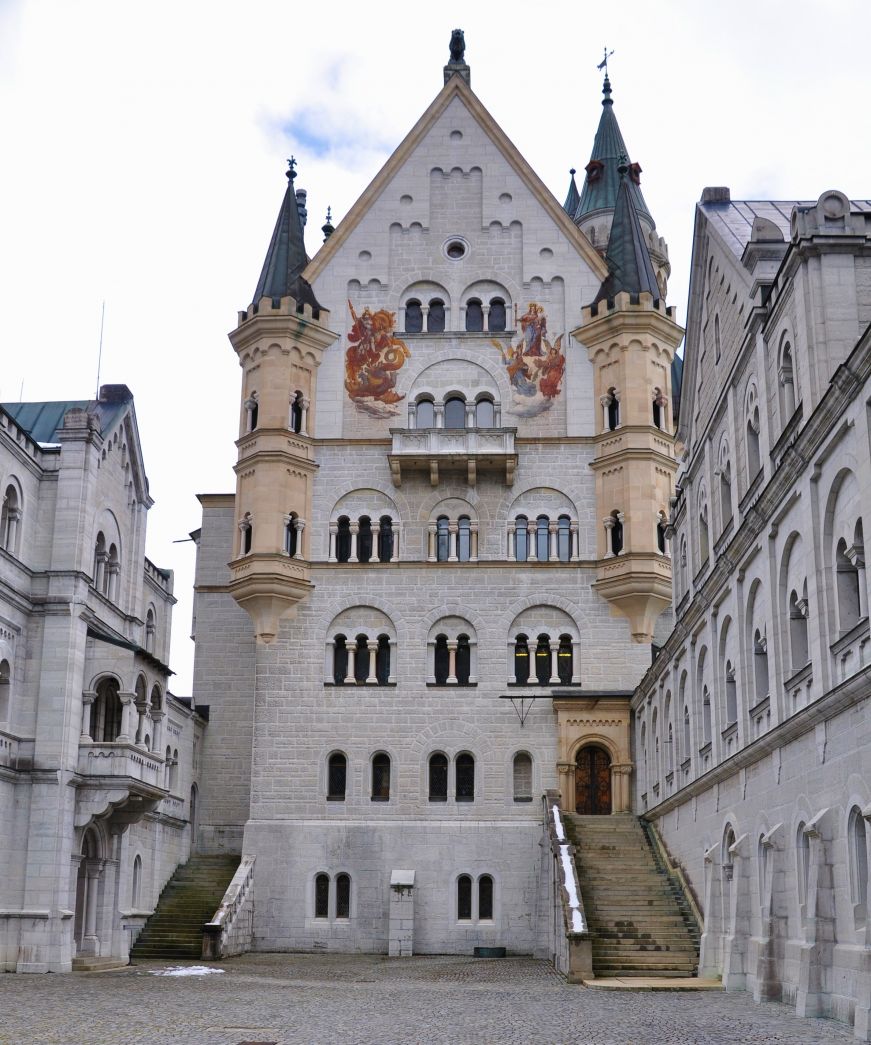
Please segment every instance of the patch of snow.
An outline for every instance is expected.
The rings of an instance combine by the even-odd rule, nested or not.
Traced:
[[[161,976],[198,976],[223,973],[224,969],[201,966],[183,966],[169,967],[163,970],[152,970],[152,975]]]
[[[552,807],[552,812],[554,820],[557,837],[559,841],[565,841],[566,838],[558,806],[555,803]]]
[[[575,883],[572,865],[568,845],[564,844],[559,846],[561,858],[565,888],[568,896],[572,920],[572,931],[577,932],[585,932],[585,927]]]

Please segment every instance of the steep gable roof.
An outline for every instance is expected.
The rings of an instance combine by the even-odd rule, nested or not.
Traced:
[[[314,281],[361,221],[376,200],[454,98],[459,98],[520,178],[595,274],[604,279],[607,274],[604,262],[585,236],[581,233],[556,199],[483,105],[462,77],[453,75],[384,165],[309,264],[303,274],[308,281]]]
[[[622,291],[635,295],[642,293],[650,293],[656,301],[660,296],[660,290],[630,189],[631,182],[627,176],[628,169],[625,163],[619,167],[620,182],[606,255],[609,274],[603,283],[595,300],[612,299]]]

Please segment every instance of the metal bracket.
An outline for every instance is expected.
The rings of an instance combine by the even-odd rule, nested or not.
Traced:
[[[516,696],[508,694],[509,695],[500,695],[500,699],[510,700],[520,722],[522,728],[532,706],[539,697],[538,695],[532,695]]]

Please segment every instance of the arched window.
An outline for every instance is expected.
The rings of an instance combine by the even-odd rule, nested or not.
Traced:
[[[461,685],[465,685],[469,684],[471,673],[471,650],[469,636],[464,634],[460,634],[457,640],[457,649],[455,654],[457,683]]]
[[[757,628],[753,638],[754,672],[757,704],[769,695],[769,683],[767,649],[767,640],[765,634]]]
[[[474,802],[475,784],[475,764],[473,756],[468,753],[462,753],[457,756],[455,763],[456,802]]]
[[[703,501],[700,505],[699,514],[699,548],[700,568],[707,564],[710,554],[709,534],[708,525],[708,512],[707,503]]]
[[[747,440],[748,480],[752,481],[758,473],[761,467],[760,440],[759,434],[760,430],[760,417],[758,405],[754,403],[751,414],[747,421],[747,426],[746,430]]]
[[[389,638],[386,634],[378,635],[378,647],[376,653],[376,677],[380,685],[387,685],[390,677],[390,642]]]
[[[620,422],[620,409],[619,398],[615,389],[613,387],[608,390],[605,399],[605,404],[606,422],[608,430],[616,430]]]
[[[447,398],[444,404],[444,427],[447,429],[463,429],[466,425],[466,404],[462,397],[454,395]]]
[[[98,591],[102,591],[105,582],[106,566],[108,558],[105,536],[101,530],[97,535],[95,544],[93,572],[93,585]]]
[[[571,521],[569,516],[565,515],[561,515],[558,519],[558,527],[557,548],[559,561],[564,562],[569,562],[571,557]]]
[[[391,517],[386,515],[381,517],[379,521],[378,542],[378,560],[381,562],[389,562],[393,559],[394,545],[394,541],[393,522]]]
[[[410,333],[417,333],[422,331],[423,327],[423,316],[421,304],[420,300],[412,299],[405,304],[405,332]]]
[[[354,667],[354,676],[357,684],[364,684],[369,676],[369,659],[368,636],[364,634],[358,634],[356,637]]]
[[[491,428],[495,426],[495,409],[492,400],[483,397],[477,400],[475,410],[475,424],[477,428]]]
[[[330,880],[327,874],[321,873],[316,875],[315,880],[315,900],[314,904],[315,910],[315,918],[322,919],[327,919],[329,915],[329,888]]]
[[[522,684],[527,684],[530,676],[530,658],[528,642],[528,637],[524,634],[520,634],[515,638],[514,651],[514,666],[515,682]]]
[[[538,637],[535,655],[535,671],[538,682],[542,685],[547,685],[551,677],[551,661],[550,638],[548,634],[540,634]]]
[[[515,755],[513,761],[513,798],[515,803],[527,803],[532,801],[532,759],[527,753],[522,752]]]
[[[443,753],[435,753],[429,758],[428,770],[429,802],[446,802],[448,790],[448,759]]]
[[[538,515],[536,522],[536,556],[539,562],[547,562],[549,558],[549,517],[545,515]]]
[[[447,635],[441,634],[436,636],[434,654],[434,676],[436,684],[442,685],[446,684],[449,676],[449,653]]]
[[[351,881],[349,875],[343,873],[336,876],[336,912],[335,916],[337,920],[346,920],[350,918],[350,887]]]
[[[501,298],[497,297],[490,300],[490,308],[488,320],[488,327],[490,332],[501,332],[506,330],[506,308],[505,301]]]
[[[688,707],[685,705],[684,710],[683,726],[684,758],[690,758],[691,748],[690,717]]]
[[[422,398],[416,402],[415,419],[415,425],[417,429],[435,428],[434,408],[434,404],[432,400],[428,398]]]
[[[112,543],[109,547],[108,558],[103,589],[103,593],[112,601],[116,601],[118,597],[118,585],[120,570],[120,562],[118,549],[116,544]]]
[[[450,550],[450,542],[449,519],[447,516],[441,516],[437,518],[436,541],[436,555],[437,561],[448,561]]]
[[[251,393],[250,397],[245,401],[246,415],[246,431],[250,432],[257,428],[258,424],[259,404],[258,402],[257,391]]]
[[[734,668],[730,661],[726,661],[725,668],[725,692],[726,714],[726,725],[729,726],[737,722],[737,688]]]
[[[493,880],[491,876],[487,875],[482,875],[478,881],[478,920],[493,920]]]
[[[572,639],[570,635],[564,634],[559,637],[559,647],[557,655],[557,671],[560,682],[565,685],[571,684],[573,675],[573,650]]]
[[[12,554],[17,553],[21,514],[21,501],[18,490],[14,484],[10,483],[4,492],[2,506],[0,513],[0,547]]]
[[[291,430],[295,433],[300,433],[302,428],[303,406],[303,397],[302,392],[298,391],[294,393],[290,406],[290,424]]]
[[[289,513],[285,526],[285,551],[288,556],[293,557],[297,554],[298,542],[297,517],[295,513]]]
[[[458,520],[458,558],[460,562],[469,562],[471,555],[471,522],[469,516],[460,516]]]
[[[664,398],[660,389],[657,386],[654,390],[652,405],[652,418],[654,426],[660,429],[664,427],[663,423],[664,407]]]
[[[179,760],[179,754],[178,749],[174,749],[173,752],[171,767],[171,780],[170,785],[171,789],[175,794],[178,790]]]
[[[731,482],[731,465],[727,455],[721,453],[720,476],[721,523],[724,529],[732,517],[733,512],[732,505]]]
[[[327,801],[345,801],[347,778],[347,761],[345,755],[341,753],[335,753],[329,756],[328,765],[327,796]]]
[[[472,298],[466,303],[466,317],[465,328],[467,331],[476,332],[483,331],[483,310],[481,300]]]
[[[153,610],[149,608],[146,615],[145,638],[145,644],[146,652],[154,654],[155,634],[156,627],[155,624],[155,615]]]
[[[849,556],[846,541],[842,538],[838,543],[836,549],[836,579],[839,627],[842,634],[853,628],[860,620],[860,606],[859,571],[857,567],[855,549],[848,549],[854,554]]]
[[[429,310],[427,320],[427,329],[429,333],[440,333],[445,331],[445,306],[443,300],[435,298],[431,300],[429,304]]]
[[[864,925],[867,915],[868,883],[868,852],[865,820],[859,806],[854,806],[850,813],[848,824],[848,839],[851,900],[853,904],[857,926]]]
[[[809,838],[805,828],[805,823],[801,822],[798,827],[796,837],[796,867],[799,904],[803,906],[807,903],[810,866],[810,851]]]
[[[119,683],[114,679],[103,679],[98,684],[96,690],[97,695],[92,705],[91,718],[91,737],[96,742],[115,742],[121,731],[122,706],[119,694]]]
[[[335,545],[336,549],[336,557],[338,562],[349,562],[351,551],[351,542],[350,519],[346,516],[342,516],[337,521],[336,541]]]
[[[515,557],[518,562],[523,562],[527,561],[528,555],[528,518],[524,515],[518,515],[515,521],[515,532],[514,536],[515,544]]]
[[[457,918],[461,921],[471,921],[472,917],[472,880],[470,876],[465,874],[459,876],[457,880]]]
[[[385,753],[381,752],[374,756],[372,762],[372,784],[371,801],[390,801],[390,757]]]
[[[703,730],[704,745],[710,744],[712,740],[712,725],[710,696],[708,687],[704,685],[702,694]]]
[[[250,513],[246,512],[240,525],[241,533],[241,551],[243,555],[251,553],[253,535],[253,527]]]
[[[167,746],[165,753],[165,786],[167,790],[171,790],[173,777],[172,752],[171,746]]]
[[[0,659],[0,724],[7,724],[10,716],[11,665],[8,659]]]
[[[344,684],[347,675],[348,663],[348,649],[346,643],[346,635],[340,634],[335,636],[333,643],[333,675],[334,683],[338,685]]]
[[[134,859],[133,865],[132,882],[131,905],[134,910],[139,910],[141,903],[141,886],[142,864],[141,856],[137,854]]]
[[[783,427],[791,419],[796,410],[797,402],[796,385],[794,371],[792,349],[790,343],[787,339],[782,346],[778,377],[780,386],[780,399],[782,415],[781,419]]]
[[[616,556],[622,552],[624,545],[624,534],[622,518],[622,512],[614,510],[611,514],[610,536],[611,550],[612,554]]]
[[[373,541],[371,522],[370,516],[363,516],[359,520],[358,527],[357,556],[360,563],[368,563],[372,557]]]
[[[667,554],[667,542],[666,534],[668,523],[664,512],[660,511],[656,529],[657,544],[657,548],[660,554]]]
[[[792,668],[794,672],[805,666],[809,659],[807,608],[807,598],[800,599],[797,593],[794,589],[789,595],[789,622],[790,648],[792,659]]]

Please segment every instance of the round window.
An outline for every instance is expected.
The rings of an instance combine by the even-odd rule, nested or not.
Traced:
[[[445,244],[444,249],[446,256],[452,260],[460,260],[468,253],[468,245],[465,241],[455,238],[450,240]]]

